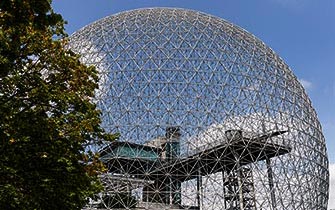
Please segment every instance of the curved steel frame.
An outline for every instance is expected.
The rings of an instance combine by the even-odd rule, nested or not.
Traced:
[[[286,64],[266,45],[248,32],[222,19],[194,11],[180,9],[154,8],[130,11],[107,17],[83,28],[70,37],[70,46],[74,51],[81,54],[83,63],[96,66],[100,74],[100,88],[96,92],[95,100],[102,111],[103,125],[107,131],[121,133],[120,140],[101,148],[101,156],[109,168],[109,172],[101,177],[105,182],[106,190],[100,194],[98,200],[89,202],[91,206],[102,208],[181,209],[326,209],[328,197],[328,163],[324,138],[315,112],[303,88]]]

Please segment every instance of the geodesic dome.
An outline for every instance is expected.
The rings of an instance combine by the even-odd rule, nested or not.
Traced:
[[[318,119],[309,99],[300,83],[286,64],[266,45],[248,32],[222,19],[198,12],[182,9],[155,8],[129,11],[107,17],[85,27],[71,36],[70,47],[76,52],[81,54],[83,63],[96,66],[100,76],[100,87],[96,92],[95,100],[102,111],[102,125],[107,131],[120,133],[120,139],[101,148],[101,157],[108,167],[109,172],[101,176],[105,186],[105,191],[99,194],[95,200],[91,200],[87,208],[118,209],[240,209],[326,209],[328,197],[328,164],[325,142]]]

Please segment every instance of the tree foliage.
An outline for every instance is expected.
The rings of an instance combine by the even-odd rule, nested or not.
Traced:
[[[96,139],[112,140],[116,136],[105,134],[100,125],[99,112],[92,100],[97,84],[97,72],[94,67],[88,67],[80,63],[78,56],[66,48],[66,34],[64,30],[64,21],[60,15],[55,13],[51,7],[51,0],[0,0],[0,7],[0,209],[79,209],[86,203],[86,198],[97,192],[101,186],[97,178],[97,174],[105,169],[95,154],[86,150],[84,146]]]

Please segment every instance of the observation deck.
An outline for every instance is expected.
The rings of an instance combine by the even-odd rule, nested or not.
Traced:
[[[112,142],[101,154],[102,159],[107,165],[112,178],[114,174],[122,174],[124,177],[114,177],[114,184],[112,188],[127,192],[134,188],[143,187],[142,199],[149,203],[159,203],[162,205],[170,205],[171,209],[179,209],[176,207],[172,208],[172,206],[177,206],[181,209],[201,209],[201,193],[202,177],[220,172],[222,172],[224,180],[223,185],[225,193],[225,203],[227,209],[254,209],[255,204],[253,202],[254,193],[252,176],[252,172],[248,167],[249,164],[264,160],[269,166],[271,158],[286,154],[292,151],[290,147],[276,143],[269,139],[286,133],[288,131],[275,131],[259,136],[250,138],[242,136],[242,131],[236,130],[226,130],[227,142],[209,149],[199,151],[192,155],[185,157],[178,156],[179,152],[179,144],[177,140],[180,134],[174,137],[170,135],[162,145],[161,147],[142,145],[126,142]],[[192,179],[196,179],[198,195],[197,198],[198,202],[196,207],[181,207],[181,183]],[[272,170],[268,168],[268,176],[270,188],[273,188],[273,181]],[[123,183],[122,190],[120,186],[115,183]],[[275,201],[274,193],[272,197],[274,203]]]
[[[194,178],[200,175],[204,176],[225,170],[231,170],[236,164],[236,157],[238,157],[240,166],[246,165],[256,161],[260,161],[289,153],[291,149],[290,147],[274,143],[267,142],[267,139],[286,133],[288,131],[276,131],[258,137],[250,138],[243,137],[234,139],[225,144],[217,146],[213,148],[201,151],[191,156],[183,158],[177,157],[169,160],[159,157],[163,150],[154,147],[135,144],[127,142],[113,142],[101,155],[102,159],[105,160],[111,173],[122,173],[127,170],[130,176],[140,179],[144,179],[148,180],[164,175],[169,171],[178,171],[178,174],[170,174],[180,181],[186,181]],[[126,148],[133,152],[123,153],[120,148]]]

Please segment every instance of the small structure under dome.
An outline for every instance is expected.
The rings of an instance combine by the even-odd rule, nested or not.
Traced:
[[[101,148],[101,157],[108,167],[109,172],[101,176],[106,189],[87,205],[87,209],[195,209],[203,210],[241,209],[327,209],[328,193],[328,162],[324,138],[319,121],[307,95],[302,86],[285,63],[266,45],[248,32],[222,19],[198,12],[184,9],[154,8],[129,11],[107,17],[83,28],[70,37],[70,48],[82,55],[82,61],[89,65],[95,65],[100,74],[100,83],[94,100],[102,111],[102,125],[107,131],[120,133],[120,139]]]

